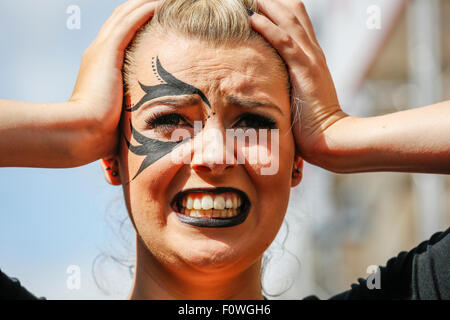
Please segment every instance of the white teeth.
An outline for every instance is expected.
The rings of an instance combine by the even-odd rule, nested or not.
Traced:
[[[202,216],[211,217],[212,217],[212,209],[208,209],[210,210],[203,210],[202,214],[204,215]]]
[[[185,209],[183,208],[181,213],[186,215],[188,216],[202,218],[228,218],[232,217],[237,216],[238,210],[236,209],[230,209],[218,210],[214,209],[204,210],[198,210],[192,209],[194,210]]]
[[[201,213],[197,210],[191,210],[190,215],[192,217],[202,217]]]
[[[220,210],[225,209],[225,200],[222,196],[218,195],[220,196],[216,196],[214,200],[214,209],[218,209]]]
[[[202,197],[201,205],[202,209],[207,210],[212,209],[213,207],[213,200],[211,196],[207,195]]]
[[[225,208],[226,208],[228,209],[233,207],[233,203],[231,199],[229,198],[228,198],[225,203]]]
[[[198,210],[202,209],[202,204],[200,200],[201,199],[196,198],[195,200],[194,198],[193,204],[193,208]]]
[[[232,197],[233,207],[233,208],[237,208],[238,206],[237,198],[238,197],[234,196]]]
[[[241,209],[237,209],[242,205],[242,200],[239,195],[232,193],[227,193],[220,195],[215,195],[205,194],[201,196],[199,194],[192,196],[187,196],[182,199],[181,204],[180,212],[185,215],[193,217],[214,218],[228,218],[236,216]]]
[[[193,199],[191,197],[187,197],[186,206],[184,206],[188,209],[192,209],[193,207]]]

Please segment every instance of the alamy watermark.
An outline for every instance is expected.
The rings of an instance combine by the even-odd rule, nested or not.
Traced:
[[[381,8],[376,5],[372,5],[367,8],[366,12],[368,16],[367,20],[366,21],[366,27],[370,30],[380,30],[381,28]]]
[[[211,164],[229,164],[231,165],[248,163],[254,165],[260,165],[260,175],[275,175],[279,169],[279,151],[280,147],[279,134],[279,129],[231,129],[226,130],[225,138],[220,130],[213,128],[202,130],[202,121],[194,121],[194,130],[193,147],[196,154],[196,161],[205,162]],[[181,147],[174,150],[171,154],[171,159],[173,163],[178,164],[182,163],[187,164],[191,164],[191,148]],[[189,130],[185,129],[177,129],[172,132],[171,141],[178,141],[190,138],[191,134]],[[204,152],[205,147],[207,152]]]
[[[380,267],[376,265],[371,265],[367,267],[366,273],[370,274],[366,280],[366,284],[368,289],[370,290],[377,289],[381,289],[381,274]]]
[[[69,275],[66,280],[66,285],[67,289],[72,290],[80,290],[81,288],[81,268],[77,265],[71,265],[67,267],[66,272]]]
[[[72,30],[77,30],[81,29],[81,10],[79,6],[77,5],[71,5],[67,7],[66,12],[69,16],[66,21],[66,25],[67,29]]]

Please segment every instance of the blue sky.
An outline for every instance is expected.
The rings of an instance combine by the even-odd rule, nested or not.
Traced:
[[[118,234],[120,222],[127,215],[121,188],[108,185],[103,177],[99,163],[96,162],[79,168],[63,169],[0,168],[0,269],[10,276],[18,278],[25,287],[37,296],[52,299],[121,299],[127,297],[131,282],[128,272],[112,262],[104,264],[99,280],[110,279],[105,282],[110,293],[106,295],[96,287],[91,272],[93,260],[102,252],[121,257],[134,256],[134,233],[129,223],[122,234],[129,240],[129,245],[124,247],[126,243]],[[0,27],[1,51],[0,99],[50,103],[66,101],[70,98],[77,76],[83,52],[95,38],[103,24],[115,8],[126,0],[70,0],[48,0],[44,1],[16,0],[1,0],[0,5]],[[81,11],[81,29],[71,31],[65,26],[69,15],[66,11],[70,5],[78,5]],[[77,290],[69,290],[66,282],[71,276],[65,272],[72,265],[80,266],[82,286]],[[309,190],[315,184],[311,181]],[[297,195],[296,200],[301,201],[301,197]],[[298,236],[294,239],[297,246]]]
[[[0,268],[9,275],[17,278],[34,294],[50,298],[121,298],[123,294],[104,296],[93,284],[91,273],[92,260],[103,250],[108,251],[116,239],[112,231],[119,226],[111,221],[110,215],[126,215],[121,198],[121,188],[109,186],[105,181],[98,162],[74,169],[0,168]],[[104,1],[48,0],[44,1],[2,0],[0,4],[1,73],[0,78],[0,98],[34,102],[62,102],[70,98],[79,68],[81,55],[96,36],[100,29],[115,7],[124,1],[112,0]],[[67,277],[66,270],[69,265],[79,265],[81,273],[81,286],[79,290],[68,290],[66,284]],[[81,30],[70,30],[65,26],[69,15],[65,12],[70,5],[78,5],[81,10]],[[128,291],[129,280],[124,287],[124,294]]]

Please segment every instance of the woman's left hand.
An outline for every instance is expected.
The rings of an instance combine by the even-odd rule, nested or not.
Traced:
[[[267,41],[273,45],[288,66],[292,88],[292,110],[295,117],[293,129],[297,150],[303,158],[309,162],[320,165],[318,156],[322,148],[326,146],[325,133],[328,128],[343,118],[348,116],[341,110],[332,78],[326,63],[326,58],[317,40],[310,20],[303,3],[297,0],[258,0],[258,7],[261,14],[253,14],[250,19],[253,28],[265,37]]]

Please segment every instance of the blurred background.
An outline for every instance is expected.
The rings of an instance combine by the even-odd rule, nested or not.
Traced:
[[[300,299],[313,293],[324,299],[348,289],[360,277],[370,276],[370,266],[382,265],[402,251],[411,249],[436,232],[446,229],[450,224],[450,176],[394,173],[335,174],[306,163],[302,184],[293,190],[285,223],[266,255],[267,262],[263,278],[265,294],[273,299]],[[25,287],[36,295],[52,299],[124,299],[130,289],[134,249],[133,230],[128,220],[122,197],[121,188],[109,186],[103,178],[100,166],[98,162],[79,168],[54,170],[19,168],[0,168],[0,269],[11,277],[17,277]],[[450,0],[305,0],[336,85],[343,110],[353,116],[368,117],[423,106],[450,99]],[[1,0],[0,5],[0,27],[1,51],[0,98],[34,102],[60,102],[70,98],[77,75],[82,53],[94,39],[103,24],[121,0],[33,0]]]

